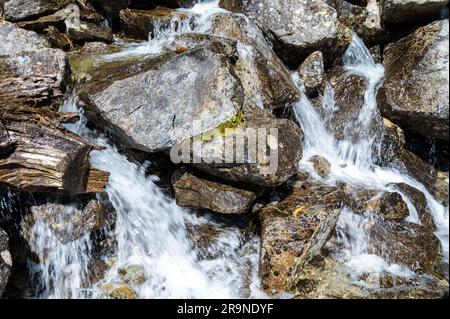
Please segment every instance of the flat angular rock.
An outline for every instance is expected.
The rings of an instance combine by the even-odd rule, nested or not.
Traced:
[[[199,209],[205,209],[224,214],[242,214],[247,212],[255,199],[255,195],[253,192],[240,189],[234,187],[211,181],[200,178],[186,171],[176,171],[172,177],[172,183],[174,187],[177,204],[184,207],[189,207]]]
[[[4,13],[6,20],[13,21],[17,21],[34,19],[39,17],[53,13],[65,7],[69,4],[75,1],[71,0],[5,0]]]

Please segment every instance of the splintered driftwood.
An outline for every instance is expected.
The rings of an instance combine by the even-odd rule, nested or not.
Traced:
[[[48,109],[24,107],[15,107],[13,111],[7,110],[4,104],[0,110],[0,183],[26,191],[38,192],[53,191],[75,194],[102,192],[108,182],[109,174],[92,168],[89,162],[89,153],[97,147],[87,143],[76,135],[66,130],[61,126],[60,122],[73,121],[75,114],[63,115],[55,114]]]

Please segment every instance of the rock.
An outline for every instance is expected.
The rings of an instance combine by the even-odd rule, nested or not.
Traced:
[[[406,128],[425,136],[433,137],[448,141],[449,137],[448,131],[449,111],[449,93],[448,89],[449,83],[449,45],[448,20],[441,20],[420,28],[410,35],[388,46],[384,51],[383,63],[386,70],[386,78],[378,94],[378,105],[383,116],[399,123]]]
[[[366,7],[351,4],[349,1],[343,0],[327,0],[327,3],[337,11],[338,20],[345,25],[357,33],[367,44],[372,43],[376,43],[381,40],[384,33],[384,29],[382,23],[382,0],[366,0]]]
[[[437,174],[435,169],[430,165],[424,161],[419,157],[413,153],[403,148],[399,150],[396,158],[390,163],[388,163],[388,166],[399,170],[407,174],[425,186],[428,191],[432,194],[435,194],[436,190],[435,186],[437,178]]]
[[[428,203],[426,198],[424,194],[419,190],[404,183],[399,183],[394,186],[401,191],[405,195],[409,198],[417,211],[419,219],[423,226],[427,227],[430,231],[434,232],[436,230],[436,226],[434,222],[433,216],[428,208]]]
[[[62,33],[56,28],[52,26],[50,26],[43,30],[45,34],[47,39],[51,44],[53,48],[56,48],[64,50],[68,50],[74,47],[71,41],[67,35]]]
[[[340,262],[329,256],[322,257],[318,255],[318,258],[309,263],[303,268],[303,272],[299,276],[299,283],[296,289],[296,293],[295,298],[302,299],[419,299],[417,298],[431,299],[442,298],[448,289],[448,282],[428,275],[409,278],[399,277],[392,275],[374,273],[363,276],[356,281],[352,279],[346,271],[346,267]]]
[[[439,172],[441,171],[437,172],[437,178],[435,186],[436,191],[435,193],[436,199],[447,206],[449,206],[449,172]]]
[[[39,36],[33,32],[20,29],[10,23],[0,21],[0,40],[3,44],[0,48],[0,101],[5,100],[18,100],[40,102],[61,97],[65,89],[65,85],[68,75],[68,67],[65,54],[62,50],[50,49],[50,45],[44,38]]]
[[[155,28],[159,31],[162,31],[166,29],[173,28],[173,21],[177,21],[179,28],[184,24],[190,25],[189,24],[194,22],[194,17],[182,12],[177,11],[172,9],[159,7],[159,8],[152,10],[145,10],[125,9],[120,12],[120,21],[122,26],[122,30],[125,36],[139,39],[148,40],[150,36],[154,36]]]
[[[211,17],[206,31],[207,35],[194,34],[190,33],[179,35],[172,46],[177,53],[184,53],[188,49],[192,49],[210,41],[214,41],[214,37],[224,37],[231,40],[240,42],[237,47],[240,58],[235,67],[237,73],[244,87],[246,98],[258,104],[263,104],[265,108],[270,109],[283,108],[299,99],[299,92],[292,81],[290,73],[268,44],[260,30],[250,21],[243,16],[226,13],[218,13]],[[148,39],[149,34],[154,32],[155,26],[160,32],[178,25],[178,28],[191,29],[195,30],[199,17],[196,15],[165,8],[159,8],[148,11],[126,9],[121,12],[122,25],[125,35],[137,38]]]
[[[309,56],[301,65],[298,70],[298,72],[302,80],[305,87],[306,93],[310,96],[315,96],[318,90],[323,83],[324,79],[324,65],[323,56],[320,51],[316,51]]]
[[[33,32],[19,28],[15,24],[0,20],[0,43],[3,43],[0,47],[0,57],[13,56],[23,51],[32,51],[51,47],[50,44],[46,41],[44,37]]]
[[[89,54],[99,54],[108,52],[109,48],[107,44],[103,42],[86,42],[83,47],[82,46],[81,52]]]
[[[93,5],[97,8],[98,8],[99,12],[105,16],[111,19],[117,19],[119,16],[119,12],[123,9],[127,8],[127,6],[131,4],[133,0],[112,0],[114,1],[108,0],[92,0]]]
[[[143,266],[139,265],[130,265],[126,267],[119,269],[118,272],[123,281],[128,284],[131,285],[135,286],[144,284],[147,279],[147,275]]]
[[[42,49],[35,51],[21,52],[12,57],[0,58],[0,67],[6,71],[0,77],[0,101],[12,99],[17,100],[42,102],[57,98],[62,97],[64,92],[68,74],[68,67],[65,53],[57,49]]]
[[[313,163],[314,168],[316,172],[320,177],[325,178],[329,176],[331,171],[331,164],[324,158],[320,156],[314,156],[309,159],[309,161]]]
[[[319,50],[327,54],[326,59],[331,62],[344,51],[349,43],[350,39],[345,40],[344,32],[341,31],[338,22],[336,11],[321,0],[314,1],[302,0],[289,0],[282,3],[270,0],[252,0],[248,1],[236,0],[220,0],[220,6],[231,11],[243,13],[256,23],[273,41],[275,51],[289,66],[297,68],[304,59],[313,52]]]
[[[395,24],[414,23],[439,17],[440,10],[448,4],[448,0],[385,0],[383,7],[383,22],[390,24]]]
[[[65,26],[64,22],[69,15],[72,15],[77,13],[76,9],[79,7],[73,6],[68,6],[68,7],[58,11],[56,13],[46,16],[41,17],[36,20],[31,20],[19,22],[17,24],[18,27],[29,30],[39,33],[42,33],[44,29],[50,26],[56,28],[60,30],[64,30]]]
[[[369,232],[370,248],[368,252],[382,257],[389,263],[395,263],[404,265],[413,271],[419,273],[432,273],[440,267],[442,259],[442,251],[440,241],[430,230],[423,226],[416,224],[403,221],[388,221],[377,218],[373,218],[371,222],[366,225],[366,230]]]
[[[302,272],[302,268],[319,253],[334,228],[346,200],[346,195],[340,189],[307,182],[294,188],[292,194],[282,201],[274,206],[269,206],[263,209],[260,214],[261,224],[261,241],[260,274],[262,287],[267,293],[272,294],[277,292],[290,291],[299,284],[299,277]]]
[[[5,9],[4,13],[6,20],[13,21],[18,21],[34,19],[39,17],[53,13],[65,7],[74,0],[5,0]]]
[[[88,285],[93,285],[97,283],[104,278],[110,266],[104,261],[103,260],[94,258],[94,259],[89,260],[88,267],[87,267],[89,274],[89,280]]]
[[[221,230],[214,226],[209,224],[196,224],[186,223],[186,233],[188,238],[191,242],[193,248],[196,253],[197,260],[210,260],[215,259],[220,255],[217,251],[217,242],[221,235]]]
[[[227,214],[242,214],[247,212],[250,208],[255,199],[255,195],[253,192],[240,189],[230,186],[200,178],[188,172],[179,170],[175,172],[172,178],[172,182],[175,192],[177,204],[183,207],[189,207],[197,209],[207,209],[218,213]]]
[[[113,41],[112,29],[106,19],[95,11],[84,9],[78,9],[79,15],[77,14],[69,16],[65,21],[66,31],[74,43],[82,43],[92,41],[101,41],[109,43]]]
[[[101,290],[103,295],[108,298],[113,299],[138,299],[138,295],[137,294],[133,289],[126,285],[117,283],[108,283],[110,284],[105,284],[101,286]]]
[[[12,260],[11,255],[9,251],[8,236],[5,231],[0,228],[0,299],[8,282],[8,278],[9,278],[12,266]]]
[[[63,129],[53,112],[44,108],[36,109],[20,106],[17,110],[9,111],[7,105],[3,105],[1,117],[0,140],[0,182],[23,191],[40,192],[48,191],[78,194],[93,191],[97,192],[105,189],[109,174],[92,169],[89,162],[89,154],[96,147],[88,144],[76,135]]]
[[[290,72],[268,44],[260,29],[244,16],[234,14],[215,14],[211,19],[209,33],[214,35],[239,41],[241,43],[238,47],[240,57],[236,69],[239,76],[244,87],[247,99],[258,103],[260,99],[265,108],[270,110],[280,108],[285,108],[288,104],[296,102],[300,98],[300,93],[292,80]]]
[[[114,222],[113,212],[108,212],[104,206],[100,201],[92,199],[80,206],[78,203],[66,203],[58,201],[34,205],[30,207],[31,214],[27,218],[23,226],[24,239],[29,240],[31,235],[29,231],[34,224],[40,222],[48,226],[56,236],[61,243],[65,244],[79,239],[86,235],[105,228]]]
[[[116,136],[125,146],[149,152],[167,150],[184,139],[211,130],[232,119],[242,106],[243,91],[232,67],[236,57],[235,48],[225,43],[213,42],[183,54],[167,53],[152,59],[103,65],[92,76],[92,81],[79,91],[80,98],[85,104],[86,116],[98,126],[105,128]]]
[[[194,138],[194,143],[192,155],[187,161],[192,163],[196,167],[211,175],[235,182],[271,187],[281,185],[298,172],[298,164],[302,154],[303,133],[296,123],[289,120],[277,118],[269,113],[257,107],[246,106],[241,113],[238,113],[235,119],[210,132],[205,133]],[[183,149],[189,141],[185,140],[175,150]],[[201,159],[203,163],[196,163],[196,159]],[[230,146],[235,146],[235,152]]]

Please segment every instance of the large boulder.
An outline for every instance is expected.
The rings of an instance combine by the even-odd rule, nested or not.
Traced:
[[[383,22],[390,24],[395,24],[416,23],[424,20],[428,20],[439,17],[439,11],[448,4],[448,0],[385,0],[383,4]]]
[[[382,257],[389,263],[395,263],[404,265],[416,273],[432,273],[438,270],[441,265],[443,256],[440,241],[433,233],[433,231],[424,226],[403,221],[390,221],[379,218],[374,218],[366,226],[366,230],[369,235],[370,245],[369,252]]]
[[[241,214],[245,213],[250,209],[251,205],[255,199],[255,194],[252,192],[216,182],[207,180],[196,176],[188,172],[179,170],[174,173],[172,177],[172,182],[175,192],[177,204],[184,207],[189,207],[197,209],[205,209],[224,214]]]
[[[267,293],[272,294],[279,292],[296,290],[302,283],[299,279],[304,267],[318,255],[331,234],[339,217],[341,210],[345,205],[347,196],[341,189],[312,183],[307,181],[294,188],[291,195],[279,203],[273,206],[268,206],[260,211],[261,227],[260,275],[262,287]]]
[[[0,21],[0,40],[2,44],[0,48],[0,100],[28,100],[39,102],[61,97],[64,92],[69,69],[67,63],[65,54],[62,50],[54,49],[50,49],[50,44],[44,39],[33,32],[20,29],[10,23]]]
[[[449,141],[449,135],[448,131],[449,111],[449,20],[441,20],[420,28],[410,35],[390,45],[385,49],[383,63],[386,70],[386,78],[378,94],[379,109],[384,116],[419,134]]]
[[[5,0],[4,14],[6,19],[12,21],[17,21],[33,19],[41,16],[50,14],[55,12],[63,8],[75,0]]]
[[[283,108],[288,104],[296,101],[299,97],[299,92],[292,81],[288,70],[274,52],[259,29],[249,20],[241,15],[226,13],[220,13],[210,16],[207,24],[199,19],[198,15],[166,8],[159,8],[152,10],[138,10],[128,9],[122,10],[120,14],[123,32],[127,36],[140,39],[148,39],[149,35],[175,27],[179,30],[184,29],[196,31],[199,21],[203,23],[201,32],[213,36],[222,37],[239,42],[238,49],[240,58],[236,70],[245,90],[246,97],[257,103],[263,104],[267,109]],[[168,49],[181,50],[194,47],[206,42],[211,41],[210,37],[197,34],[186,34],[178,36],[173,45],[167,45]]]
[[[8,236],[5,231],[0,228],[0,299],[8,282],[8,280],[12,266],[12,260],[11,255],[9,251],[9,247],[8,242],[9,241]]]
[[[228,43],[212,42],[183,54],[167,53],[153,59],[102,65],[92,76],[92,81],[80,90],[80,98],[85,104],[86,117],[115,134],[126,146],[149,152],[167,150],[184,139],[211,130],[232,119],[239,111],[243,102],[243,90],[233,68],[233,63],[237,58],[236,48]]]
[[[292,67],[298,67],[303,60],[311,53],[317,50],[327,53],[326,59],[331,62],[344,51],[351,40],[348,35],[348,31],[344,31],[339,24],[336,11],[322,0],[313,1],[305,0],[288,0],[283,2],[268,0],[252,0],[248,1],[238,0],[220,0],[220,6],[231,11],[243,13],[256,23],[273,41],[275,50],[282,59]]]
[[[296,123],[285,119],[280,119],[256,106],[246,106],[233,120],[212,131],[195,137],[192,144],[192,156],[190,160],[197,168],[210,174],[230,181],[248,184],[272,187],[281,185],[298,172],[299,161],[302,155],[303,133]],[[188,141],[184,140],[177,149],[183,150]],[[201,158],[201,162],[195,160]]]

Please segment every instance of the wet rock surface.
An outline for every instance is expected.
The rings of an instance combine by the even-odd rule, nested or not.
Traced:
[[[265,186],[279,186],[297,173],[299,160],[302,154],[301,143],[303,135],[299,127],[292,121],[278,118],[257,107],[246,107],[235,123],[213,131],[209,134],[204,134],[198,142],[200,147],[193,149],[193,157],[202,158],[204,163],[194,164],[195,167],[207,173],[230,181]],[[241,151],[236,154],[236,163],[230,165],[230,154],[227,150],[226,145],[235,145]],[[259,148],[255,148],[254,141],[258,143]]]
[[[448,89],[448,61],[449,57],[448,24],[448,20],[441,20],[418,29],[412,34],[389,46],[384,50],[383,61],[386,71],[386,79],[379,92],[378,99],[380,110],[386,118],[397,121],[406,127],[422,135],[448,140],[448,120],[449,116]]]
[[[323,55],[320,51],[316,51],[309,56],[301,65],[298,71],[305,87],[307,94],[311,96],[314,96],[323,83],[325,70],[324,69]]]

